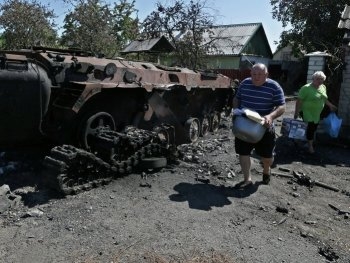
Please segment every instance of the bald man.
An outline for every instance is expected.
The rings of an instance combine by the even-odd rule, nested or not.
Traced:
[[[236,137],[235,140],[235,150],[239,157],[241,169],[244,177],[244,180],[236,185],[236,188],[243,188],[252,185],[251,168],[251,154],[253,150],[261,157],[263,168],[262,184],[269,184],[271,173],[271,166],[274,160],[274,151],[276,143],[274,124],[274,120],[280,116],[285,112],[285,99],[283,90],[277,82],[269,78],[268,77],[268,71],[267,66],[261,63],[256,63],[251,70],[251,77],[244,79],[240,84],[238,88],[237,93],[233,100],[233,108],[237,108],[241,109],[246,108],[257,112],[264,117],[264,124],[267,128],[265,133],[262,139],[256,143],[252,143],[244,141]]]

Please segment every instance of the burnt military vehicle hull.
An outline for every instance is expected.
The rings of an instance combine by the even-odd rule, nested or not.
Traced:
[[[44,175],[48,183],[64,194],[75,194],[109,182],[112,179],[120,177],[138,169],[145,170],[162,168],[177,155],[176,145],[197,141],[199,136],[205,136],[210,130],[214,132],[219,128],[221,112],[230,108],[233,91],[230,79],[222,75],[174,67],[167,67],[152,63],[119,59],[98,58],[81,51],[73,50],[51,49],[39,47],[30,50],[0,51],[0,146],[9,146],[31,144],[48,140],[55,145],[44,159],[44,167],[48,168]]]
[[[39,47],[29,50],[7,51],[0,52],[0,117],[2,121],[0,129],[0,144],[18,144],[32,142],[42,137],[47,138],[60,144],[72,144],[88,149],[99,126],[109,126],[112,130],[121,131],[131,125],[149,131],[160,125],[167,125],[173,127],[175,132],[171,143],[178,144],[196,141],[198,136],[205,135],[209,130],[217,131],[220,119],[220,113],[231,104],[228,100],[232,95],[231,79],[220,74],[190,70],[186,68],[167,67],[152,63],[119,59],[96,58],[85,52],[73,50],[51,49]]]
[[[6,59],[0,56],[1,69],[0,70],[0,119],[1,117],[0,139],[3,144],[25,143],[29,140],[38,139],[42,134],[41,128],[43,116],[47,113],[51,90],[51,82],[45,70],[38,65],[27,61],[24,57],[18,56],[8,55]]]

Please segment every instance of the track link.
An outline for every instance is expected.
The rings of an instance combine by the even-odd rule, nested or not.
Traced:
[[[96,135],[94,146],[92,147],[93,153],[76,147],[71,145],[63,145],[52,148],[50,154],[44,158],[44,165],[47,169],[50,177],[50,184],[65,195],[77,194],[108,183],[114,179],[127,175],[136,169],[143,159],[151,157],[167,156],[166,142],[160,140],[157,133],[138,129],[130,126],[124,133],[118,133],[106,127],[100,127]]]

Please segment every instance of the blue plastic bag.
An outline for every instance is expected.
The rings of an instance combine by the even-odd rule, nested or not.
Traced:
[[[342,119],[338,118],[338,116],[333,112],[331,112],[323,121],[325,130],[331,137],[336,138],[338,137],[342,122]]]

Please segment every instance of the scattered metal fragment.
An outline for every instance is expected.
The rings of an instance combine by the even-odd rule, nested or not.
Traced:
[[[294,178],[293,175],[283,173],[273,172],[271,174],[278,177],[290,178]]]
[[[306,221],[303,223],[311,225],[314,225],[318,222],[314,221]]]
[[[350,191],[342,190],[341,192],[347,196],[349,196],[350,198]]]
[[[145,187],[150,188],[153,186],[147,182],[141,182],[140,185],[140,187]]]
[[[319,254],[323,256],[328,260],[330,261],[334,261],[338,259],[339,257],[336,253],[333,248],[329,246],[327,246],[319,248]]]
[[[203,176],[199,175],[201,176],[196,176],[195,180],[198,181],[208,184],[210,183],[210,181],[209,177],[205,176]]]
[[[316,180],[313,180],[308,176],[303,173],[295,171],[293,171],[293,174],[296,179],[298,184],[308,186],[310,190],[315,185],[322,187],[326,189],[332,190],[338,192],[340,191],[340,189],[336,187],[332,186]]]
[[[26,213],[21,216],[22,218],[33,217],[39,217],[43,216],[44,212],[41,210],[37,208],[31,208],[33,209],[29,209]]]
[[[339,215],[348,214],[350,214],[350,211],[342,210],[337,207],[334,205],[329,203],[328,205],[333,209],[338,212]]]
[[[274,224],[276,225],[280,225],[284,223],[285,221],[286,223],[287,217],[285,217],[283,218],[278,222]]]
[[[340,190],[339,188],[325,184],[325,183],[319,181],[315,181],[315,185],[320,186],[326,189],[332,190],[336,192],[339,192]]]
[[[309,189],[313,188],[313,187],[315,183],[315,181],[310,178],[311,177],[305,175],[305,174],[299,172],[293,171],[293,175],[295,179],[296,178],[298,184],[303,185],[309,187]]]
[[[278,206],[276,208],[277,213],[278,212],[287,214],[289,211],[287,208]]]
[[[291,172],[291,170],[287,168],[281,167],[277,168],[281,171],[286,172]]]
[[[300,194],[295,192],[293,192],[292,195],[294,197],[300,197]]]

